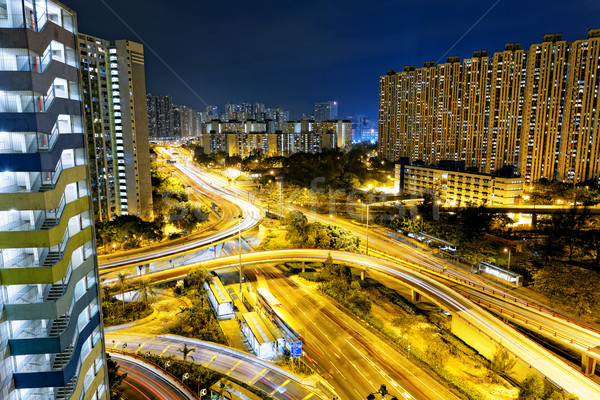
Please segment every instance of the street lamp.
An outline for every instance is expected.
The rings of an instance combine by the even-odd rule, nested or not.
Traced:
[[[422,234],[423,230],[423,220],[420,215],[417,215],[416,218],[418,220],[420,220],[420,231]]]
[[[511,253],[511,249],[509,248],[504,248],[504,252],[508,252],[508,259],[507,268],[510,273],[510,267]]]
[[[364,210],[363,208],[361,199],[358,199],[358,203],[360,204],[361,214],[361,225],[364,221]]]
[[[368,400],[375,400],[375,395],[377,394],[381,395],[382,400],[387,396],[391,396],[391,400],[397,400],[397,397],[389,393],[385,384],[382,384],[380,388],[377,392],[371,393],[365,398]]]
[[[241,225],[242,217],[241,213],[238,217],[238,234],[239,254],[239,269],[240,289],[240,296],[242,296],[242,282],[243,272],[242,261],[241,240]]]
[[[369,208],[370,204],[368,202],[367,205],[367,209],[366,228],[366,254],[368,257],[369,243]]]

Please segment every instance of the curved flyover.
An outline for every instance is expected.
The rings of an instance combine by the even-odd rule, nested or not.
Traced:
[[[240,262],[244,265],[255,265],[264,263],[299,262],[322,262],[330,255],[335,262],[343,263],[359,268],[377,270],[400,280],[453,315],[453,327],[469,334],[469,343],[488,357],[494,353],[496,344],[501,344],[522,362],[524,366],[535,370],[559,387],[584,399],[600,398],[600,386],[528,338],[484,310],[458,292],[420,272],[400,265],[394,262],[360,254],[338,251],[307,249],[286,249],[243,254]],[[168,280],[183,276],[194,266],[201,265],[210,269],[228,268],[239,264],[239,255],[208,260],[204,262],[155,273],[151,275],[161,280]]]
[[[143,249],[138,249],[131,255],[121,256],[117,259],[113,260],[99,261],[99,269],[106,269],[121,268],[134,265],[138,265],[162,260],[203,249],[231,239],[238,235],[239,230],[246,231],[255,227],[262,219],[264,215],[263,211],[251,203],[210,185],[203,176],[192,170],[185,170],[184,173],[189,177],[193,179],[197,185],[217,194],[226,201],[236,205],[240,210],[242,216],[242,220],[240,224],[234,223],[224,229],[217,232],[202,236],[196,239],[166,248],[154,249],[147,251],[143,251]],[[181,169],[186,167],[177,166]]]

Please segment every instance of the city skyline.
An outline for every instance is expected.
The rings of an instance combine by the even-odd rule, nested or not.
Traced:
[[[66,0],[67,5],[78,8],[80,30],[97,36],[115,39],[124,38],[146,42],[148,92],[173,95],[173,102],[202,110],[205,104],[181,82],[190,86],[206,103],[222,107],[225,103],[256,102],[281,105],[290,110],[292,120],[311,111],[315,102],[334,100],[340,103],[340,115],[365,114],[375,119],[377,113],[377,78],[388,69],[444,59],[448,56],[470,57],[474,50],[501,51],[506,43],[518,42],[525,48],[539,41],[543,34],[560,32],[567,41],[575,41],[597,25],[595,21],[600,13],[600,5],[587,1],[565,4],[557,2],[544,3],[488,2],[484,4],[472,1],[450,7],[438,2],[408,5],[394,4],[331,3],[326,6],[318,6],[309,2],[293,5],[262,3],[251,7],[241,4],[196,4],[188,2],[177,8],[155,1],[144,3],[143,7],[135,1],[123,3],[107,0],[106,4],[129,25],[130,31],[102,1],[82,5]],[[156,53],[167,62],[172,72],[157,58]],[[153,19],[156,15],[166,16],[159,21]],[[524,17],[515,18],[516,9]]]

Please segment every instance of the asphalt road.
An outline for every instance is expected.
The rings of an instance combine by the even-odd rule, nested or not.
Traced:
[[[335,261],[361,268],[371,269],[385,273],[413,288],[453,315],[453,318],[461,318],[467,323],[478,328],[480,334],[489,337],[496,343],[500,343],[512,353],[529,365],[533,366],[538,372],[569,392],[574,393],[585,399],[593,399],[600,398],[600,386],[576,370],[511,327],[482,309],[445,284],[438,282],[422,273],[401,265],[395,262],[355,253],[325,250],[305,249],[286,249],[251,253],[242,255],[242,264],[251,265],[276,262],[324,261],[330,254]],[[203,265],[208,268],[224,268],[234,266],[239,262],[237,255],[204,261]],[[166,279],[185,275],[190,267],[186,266],[159,273],[153,276]]]
[[[106,334],[108,344],[115,339],[115,347],[119,348],[126,342],[128,351],[135,352],[141,344],[140,352],[150,351],[156,354],[163,354],[181,357],[180,349],[186,343],[195,350],[189,354],[189,360],[231,377],[237,380],[251,385],[271,395],[274,399],[287,400],[319,399],[320,397],[314,393],[312,387],[306,385],[269,363],[255,357],[227,347],[169,335],[157,337],[140,333],[133,333],[114,332]]]
[[[117,361],[120,366],[119,373],[127,373],[127,377],[123,381],[118,389],[125,400],[189,400],[190,397],[181,391],[160,375],[149,369],[141,366],[124,358],[120,358],[116,355],[112,355],[113,360]]]
[[[390,392],[398,398],[446,400],[459,399],[455,395],[429,376],[418,369],[406,359],[407,354],[398,351],[367,329],[362,324],[336,308],[334,304],[320,296],[315,296],[284,276],[279,269],[272,267],[264,267],[256,270],[257,287],[267,287],[293,318],[289,325],[296,325],[304,340],[307,363],[328,380],[334,387],[342,399],[366,398],[368,394],[377,390],[384,383]]]

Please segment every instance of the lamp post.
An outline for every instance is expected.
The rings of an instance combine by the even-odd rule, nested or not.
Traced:
[[[507,268],[510,273],[510,266],[511,254],[511,250],[510,248],[506,248],[505,247],[504,252],[508,252],[508,257]]]
[[[368,202],[367,205],[367,209],[366,228],[366,254],[368,257],[369,243],[369,208],[370,204]]]
[[[242,289],[243,272],[242,261],[241,240],[241,223],[242,217],[241,213],[238,217],[238,235],[239,255],[239,268],[240,288],[240,295],[241,297]]]
[[[361,214],[361,225],[364,221],[364,210],[362,206],[362,202],[361,199],[358,199],[358,203],[360,204]]]
[[[371,393],[365,398],[368,400],[374,400],[376,399],[375,394],[381,395],[381,400],[385,399],[386,396],[390,396],[392,400],[397,400],[397,397],[389,393],[385,384],[382,384],[380,388],[377,392]]]

